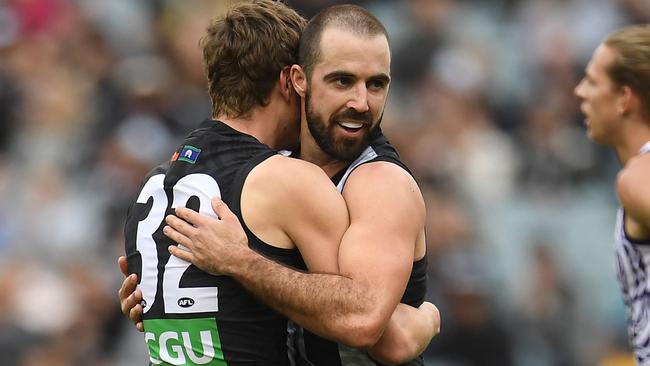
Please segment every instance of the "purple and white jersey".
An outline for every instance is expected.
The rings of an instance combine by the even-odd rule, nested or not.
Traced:
[[[618,279],[621,286],[624,301],[628,314],[628,335],[639,366],[650,366],[650,238],[640,241],[629,238],[625,230],[625,212],[622,207],[618,210],[615,233],[616,265]],[[650,140],[640,150],[641,154],[650,152]]]

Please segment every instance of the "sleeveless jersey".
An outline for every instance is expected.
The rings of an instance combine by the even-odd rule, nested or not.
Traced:
[[[628,335],[639,366],[650,366],[650,238],[640,241],[629,238],[626,232],[624,223],[625,213],[624,209],[620,206],[617,215],[615,234],[616,260],[617,275],[622,291],[628,317]],[[647,142],[641,149],[640,153],[650,153],[650,142]]]
[[[282,249],[268,245],[252,234],[243,221],[240,206],[241,191],[246,177],[255,166],[277,153],[251,136],[238,132],[220,121],[208,120],[187,136],[169,163],[157,167],[146,176],[139,195],[128,211],[125,226],[125,246],[130,273],[137,273],[143,295],[145,339],[152,365],[193,365],[246,366],[288,365],[287,346],[287,319],[256,299],[230,276],[211,276],[189,263],[169,254],[167,247],[174,243],[162,233],[165,215],[173,214],[173,208],[185,206],[202,213],[216,217],[211,207],[211,197],[220,197],[238,217],[247,234],[250,246],[265,255],[293,267],[304,268],[304,264],[297,250]]]
[[[297,328],[292,330],[292,335],[300,360],[299,365],[310,366],[376,366],[381,364],[368,356],[367,351],[356,349],[321,338],[305,329]],[[410,169],[401,161],[397,152],[384,136],[379,129],[370,136],[370,144],[358,158],[346,168],[331,179],[342,193],[347,180],[351,173],[360,165],[372,162],[384,161],[393,163],[401,167],[411,174]],[[413,263],[412,271],[401,302],[416,307],[420,306],[424,301],[426,290],[426,256]],[[424,359],[420,356],[406,364],[410,366],[424,365]]]

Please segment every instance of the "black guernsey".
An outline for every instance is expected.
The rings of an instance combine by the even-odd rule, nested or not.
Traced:
[[[174,243],[162,233],[165,215],[173,213],[173,208],[185,206],[205,214],[215,216],[211,206],[211,197],[220,197],[238,217],[248,236],[249,245],[266,256],[293,267],[304,268],[304,264],[297,250],[282,249],[268,245],[252,234],[243,221],[240,206],[241,190],[247,176],[254,167],[277,153],[253,137],[239,132],[219,121],[207,120],[187,136],[169,163],[157,167],[147,175],[137,199],[128,210],[125,226],[125,243],[129,272],[137,274],[143,295],[145,338],[152,365],[191,365],[246,366],[289,365],[286,342],[287,332],[287,319],[256,299],[231,277],[209,275],[189,263],[170,255],[166,247]]]
[[[372,359],[364,350],[355,349],[326,340],[311,333],[307,330],[297,328],[292,332],[293,344],[297,351],[300,365],[309,366],[374,366],[382,364]],[[332,180],[340,192],[343,192],[348,176],[360,165],[372,162],[383,161],[393,163],[401,167],[411,174],[410,169],[401,161],[397,152],[379,129],[370,136],[370,146],[351,164],[333,177]],[[401,302],[416,307],[420,306],[424,301],[426,290],[426,268],[427,264],[426,257],[414,262],[411,274]],[[410,366],[425,365],[421,356],[406,364]]]

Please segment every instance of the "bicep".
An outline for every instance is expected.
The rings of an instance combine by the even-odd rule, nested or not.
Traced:
[[[286,231],[300,251],[303,258],[310,272],[339,273],[338,256],[340,243],[344,233],[349,224],[349,218],[348,211],[342,196],[323,172],[319,169],[319,173],[315,172],[304,182],[300,183],[291,198],[292,202],[290,213],[285,219]]]
[[[405,289],[412,266],[414,249],[417,238],[424,224],[424,206],[422,197],[417,186],[410,176],[405,177],[403,171],[395,171],[392,167],[387,171],[373,167],[360,167],[349,179],[344,192],[350,215],[351,224],[342,241],[339,256],[339,262],[342,274],[366,280],[370,285],[371,290],[377,290],[378,305],[382,306],[389,316],[399,301]]]

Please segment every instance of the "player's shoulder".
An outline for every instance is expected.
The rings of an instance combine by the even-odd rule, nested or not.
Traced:
[[[285,156],[277,153],[260,164],[260,171],[266,174],[271,174],[283,176],[291,178],[296,175],[296,179],[305,176],[310,176],[316,173],[320,175],[325,173],[316,165],[306,161],[288,156]]]
[[[646,192],[650,191],[650,153],[632,157],[618,174],[616,180],[616,190],[623,204],[628,200],[648,194]]]
[[[362,164],[355,168],[350,174],[347,182],[354,184],[354,182],[365,184],[376,184],[387,185],[389,186],[398,184],[417,185],[417,184],[411,174],[403,167],[391,161],[377,160],[379,161],[373,161]]]
[[[191,144],[200,145],[200,147],[208,147],[212,140],[218,138],[223,134],[219,134],[221,121],[219,122],[212,120],[206,120],[202,122],[192,130],[187,133],[183,140],[182,145]]]
[[[214,120],[207,120],[202,122],[199,126],[186,135],[181,145],[181,150],[184,146],[193,149],[198,149],[204,152],[212,151],[222,153],[231,149],[231,146],[237,146],[237,150],[250,149],[270,149],[268,146],[261,143],[255,138],[247,134],[237,130],[220,121]]]
[[[147,182],[153,177],[161,175],[163,176],[166,175],[170,168],[171,161],[169,160],[168,160],[164,162],[153,168],[146,174],[145,174],[140,183],[140,187],[139,192]]]
[[[307,192],[323,184],[331,185],[331,182],[322,169],[311,163],[298,159],[277,154],[267,159],[258,165],[252,170],[247,179],[247,184],[258,186],[261,189],[274,191],[274,193],[278,193],[297,194],[297,192]]]
[[[645,185],[650,187],[650,163],[650,154],[643,154],[631,158],[617,175],[617,187],[619,184],[625,187],[640,185],[645,182]]]
[[[424,200],[420,189],[416,181],[411,174],[400,166],[391,162],[383,161],[375,161],[358,166],[349,176],[342,193],[350,210],[354,207],[360,207],[362,212],[372,206],[382,206],[387,209],[396,210],[409,210],[414,215],[421,216],[424,212]]]

